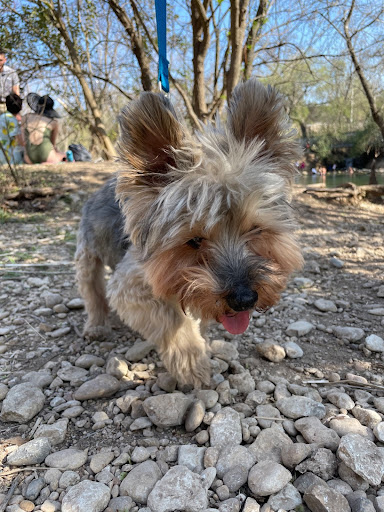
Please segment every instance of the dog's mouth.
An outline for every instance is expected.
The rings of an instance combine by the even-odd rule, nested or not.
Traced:
[[[236,313],[227,313],[219,317],[219,321],[229,333],[234,334],[241,334],[245,332],[248,327],[250,318],[250,311],[243,311]]]

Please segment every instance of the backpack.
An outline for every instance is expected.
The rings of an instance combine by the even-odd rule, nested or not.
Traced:
[[[75,161],[91,161],[92,159],[91,155],[90,154],[86,148],[81,144],[69,144],[69,149],[73,152],[73,156]]]

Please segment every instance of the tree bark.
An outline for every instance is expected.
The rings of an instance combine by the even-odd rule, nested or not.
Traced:
[[[207,114],[207,107],[205,85],[205,60],[210,43],[209,21],[207,17],[207,11],[208,1],[204,0],[204,4],[199,0],[191,0],[191,16],[193,36],[193,69],[194,73],[193,96],[192,105],[195,113],[199,119],[204,119]]]
[[[241,72],[241,66],[243,58],[243,43],[245,35],[246,25],[246,16],[249,5],[249,0],[231,0],[231,31],[230,35],[231,49],[231,58],[227,78],[227,99],[230,100],[232,93],[240,78]]]

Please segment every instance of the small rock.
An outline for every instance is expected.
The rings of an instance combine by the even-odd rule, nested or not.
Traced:
[[[201,425],[206,411],[205,405],[202,400],[195,400],[188,410],[185,421],[185,428],[187,432],[192,432]]]
[[[126,375],[127,375],[128,371],[128,365],[126,361],[120,356],[114,356],[110,358],[109,358],[107,362],[106,369],[106,373],[113,376],[118,379],[120,379]]]
[[[113,452],[109,451],[103,451],[92,456],[90,462],[90,467],[92,471],[96,474],[98,473],[108,465],[115,457]]]
[[[121,495],[128,495],[136,502],[142,504],[146,504],[149,495],[157,482],[162,478],[162,474],[157,464],[153,460],[148,460],[134,467],[123,480],[120,486],[120,491]]]
[[[68,423],[68,419],[64,418],[65,419],[61,419],[54,423],[49,425],[40,425],[35,433],[34,438],[48,438],[52,446],[56,446],[64,441],[67,431]]]
[[[345,264],[343,261],[335,257],[333,257],[329,259],[330,263],[330,264],[336,268],[343,268]]]
[[[255,496],[269,496],[278,492],[285,487],[292,477],[291,473],[281,465],[275,462],[267,461],[262,461],[253,466],[249,473],[248,480],[248,485],[250,489]]]
[[[324,299],[319,299],[314,302],[314,306],[319,310],[323,312],[337,312],[337,307],[333,301]]]
[[[51,450],[51,444],[48,439],[44,438],[32,440],[22,445],[14,451],[8,455],[7,462],[10,465],[18,465],[16,466],[37,464],[41,462],[50,454]]]
[[[23,384],[18,384],[11,388],[3,402],[1,413],[1,419],[6,422],[15,422],[23,424],[27,422],[42,410],[45,400],[45,396],[39,388],[34,387],[27,383],[21,383]]]
[[[229,407],[225,407],[216,414],[213,419],[210,426],[210,443],[212,447],[217,446],[224,446],[230,444],[241,444],[242,440],[242,429],[239,414],[233,409]]]
[[[364,330],[360,328],[350,327],[344,327],[338,326],[333,328],[333,332],[335,336],[341,339],[344,339],[353,343],[361,340],[365,335],[365,334]]]
[[[286,331],[289,337],[290,336],[295,336],[300,337],[305,335],[312,331],[313,328],[314,330],[314,325],[309,322],[302,320],[293,323],[289,325]]]
[[[85,451],[79,450],[73,448],[69,448],[51,454],[46,457],[45,461],[45,465],[54,468],[59,468],[65,470],[73,470],[77,469],[85,464],[87,459],[87,455]]]
[[[335,451],[339,445],[340,441],[339,437],[335,431],[326,427],[321,422],[318,418],[314,417],[310,417],[306,418],[301,418],[295,421],[295,428],[301,433],[305,440],[309,443],[316,443],[320,446],[327,448],[333,451]]]
[[[171,394],[164,394],[150,397],[144,400],[143,407],[147,415],[152,422],[159,427],[164,428],[175,426],[182,425],[186,416],[187,411],[193,400],[182,393],[173,393]]]
[[[83,480],[83,481],[71,487],[63,499],[62,504],[62,512],[79,512],[88,510],[94,512],[102,512],[107,506],[110,499],[110,489],[104,484],[88,480]]]
[[[276,402],[276,406],[286,417],[294,419],[305,417],[313,416],[322,419],[326,413],[324,405],[316,401],[306,397],[293,395],[293,396],[281,399]]]
[[[173,512],[177,510],[188,512],[193,512],[204,511],[208,506],[208,500],[206,491],[202,484],[201,478],[184,466],[173,466],[164,476],[161,480],[157,482],[151,493],[149,495],[147,504],[153,512]]]
[[[259,354],[266,359],[273,362],[280,362],[285,358],[286,354],[285,349],[280,345],[269,342],[263,342],[256,345],[256,349]]]
[[[384,339],[374,334],[372,334],[365,338],[365,344],[366,348],[373,352],[377,352],[382,353],[384,352]]]
[[[205,447],[198,447],[194,445],[180,445],[178,452],[178,465],[187,467],[187,468],[196,473],[201,473],[204,469],[204,461]]]
[[[283,348],[285,349],[287,355],[290,359],[294,359],[303,357],[304,353],[302,349],[299,345],[292,341],[289,341],[283,344]]]
[[[268,505],[274,510],[282,510],[280,509],[289,510],[294,509],[302,504],[302,499],[300,494],[296,488],[292,484],[288,483],[285,487],[275,494],[268,499]]]
[[[126,360],[130,362],[136,362],[140,361],[144,358],[155,348],[154,344],[148,341],[136,341],[133,346],[129,348],[125,354]]]
[[[384,475],[384,453],[371,441],[357,434],[348,434],[341,439],[337,453],[339,458],[351,469],[371,485],[375,486],[380,485],[382,479]]]
[[[321,485],[313,485],[304,495],[304,501],[312,512],[350,512],[350,507],[345,497],[327,486]]]
[[[120,388],[120,384],[118,380],[111,375],[102,374],[95,377],[95,378],[84,383],[75,391],[73,395],[76,400],[87,400],[91,399],[107,397],[111,396],[117,392]]]
[[[73,298],[75,299],[71,299],[66,305],[69,309],[73,310],[84,309],[84,300],[80,298]]]

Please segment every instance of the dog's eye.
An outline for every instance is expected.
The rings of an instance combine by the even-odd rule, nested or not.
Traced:
[[[187,244],[189,246],[194,249],[199,249],[203,240],[203,238],[199,237],[194,237],[194,238],[188,241]]]

